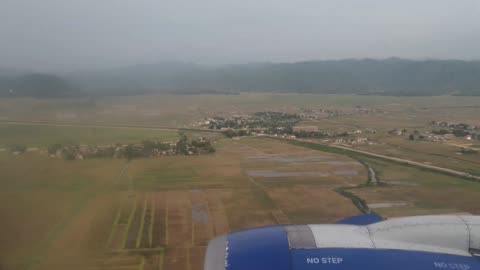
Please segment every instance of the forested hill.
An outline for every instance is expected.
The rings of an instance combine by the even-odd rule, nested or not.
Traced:
[[[100,91],[113,93],[137,91],[144,92],[205,93],[269,92],[281,92],[355,94],[405,95],[480,95],[480,61],[435,60],[421,61],[415,61],[392,58],[384,60],[364,59],[360,60],[316,61],[289,63],[270,63],[235,65],[223,66],[214,68],[185,63],[166,63],[150,65],[141,65],[103,71],[93,71],[74,74],[69,74],[70,78],[91,91]]]
[[[314,61],[291,63],[263,63],[209,67],[188,63],[162,63],[101,70],[90,70],[79,72],[71,72],[54,75],[38,74],[23,75],[23,76],[7,74],[0,69],[0,95],[9,95],[9,90],[13,88],[17,96],[32,96],[41,97],[77,95],[83,93],[98,95],[129,95],[147,93],[174,93],[181,94],[257,92],[343,94],[412,96],[449,95],[480,95],[480,61],[438,60],[417,61],[391,58],[383,60],[364,59],[357,60]]]
[[[11,73],[5,72],[2,74],[0,69],[0,97],[34,97],[39,98],[62,97],[68,97],[81,95],[81,91],[68,81],[65,79],[55,75],[36,73],[30,73],[23,75],[21,73]]]

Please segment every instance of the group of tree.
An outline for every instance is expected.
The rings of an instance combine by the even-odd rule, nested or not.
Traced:
[[[48,153],[52,156],[69,160],[78,159],[103,158],[124,158],[128,159],[141,158],[147,158],[157,156],[180,155],[191,155],[210,154],[215,152],[215,149],[210,141],[202,138],[192,139],[188,139],[186,135],[181,135],[180,139],[174,143],[170,143],[151,140],[145,140],[137,144],[125,144],[105,145],[101,146],[95,145],[70,145],[52,144],[47,149]]]
[[[223,132],[224,135],[229,138],[238,137],[248,136],[251,135],[251,131],[245,130],[238,130],[228,129]]]
[[[0,77],[0,97],[25,97],[46,98],[69,97],[82,95],[81,91],[71,83],[65,79],[55,75],[49,74],[32,73],[16,77]]]
[[[408,60],[395,58],[381,60],[367,59],[355,59],[320,61],[311,61],[291,63],[259,63],[210,67],[203,66],[190,63],[163,63],[148,65],[142,65],[99,71],[78,72],[67,74],[71,80],[95,93],[101,90],[114,94],[118,91],[130,91],[150,92],[161,91],[171,93],[226,93],[249,92],[280,92],[336,94],[392,95],[407,96],[425,96],[450,94],[455,95],[480,95],[480,61],[438,60]]]
[[[307,131],[302,130],[298,131],[295,131],[291,133],[298,138],[314,138],[318,139],[329,138],[334,138],[345,137],[349,136],[349,132],[338,132],[330,133],[322,131]]]
[[[469,148],[464,148],[462,147],[460,151],[463,154],[471,155],[476,154],[478,154],[478,150],[476,150]]]
[[[449,130],[445,129],[442,129],[438,130],[434,130],[433,129],[432,134],[439,135],[453,134],[456,137],[460,137],[460,138],[468,136],[472,136],[472,139],[476,139],[479,135],[463,129],[455,129]]]
[[[432,134],[437,135],[442,135],[451,134],[451,132],[449,130],[445,129],[441,129],[439,130],[432,130]]]
[[[301,117],[295,114],[292,114],[280,112],[273,112],[267,111],[265,112],[257,112],[252,115],[235,117],[231,118],[215,117],[211,119],[208,128],[211,129],[224,129],[247,130],[250,132],[257,132],[262,131],[268,134],[275,134],[281,131],[289,133],[293,132],[293,127],[299,122],[301,121]]]
[[[76,95],[79,88],[90,95],[129,95],[151,93],[171,93],[184,94],[215,93],[266,92],[291,93],[348,94],[413,96],[452,95],[480,95],[480,61],[440,60],[428,60],[418,61],[393,58],[383,60],[365,59],[331,60],[327,61],[311,61],[291,63],[260,63],[211,67],[203,66],[190,63],[164,63],[145,65],[138,65],[121,68],[68,72],[60,75],[44,74],[33,74],[26,72],[7,73],[0,69],[0,96],[11,96],[58,97]]]

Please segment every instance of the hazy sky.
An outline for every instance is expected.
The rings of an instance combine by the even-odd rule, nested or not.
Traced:
[[[86,68],[98,68],[165,61],[183,61],[213,64],[256,62],[286,62],[317,59],[360,58],[366,57],[379,58],[394,56],[419,59],[436,58],[480,59],[480,0],[189,0],[0,0],[0,66],[8,67],[33,68],[39,70],[70,70]]]

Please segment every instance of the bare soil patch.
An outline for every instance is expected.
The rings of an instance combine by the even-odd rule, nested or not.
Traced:
[[[166,219],[167,211],[166,206],[167,200],[167,196],[166,192],[156,192],[152,194],[154,206],[154,225],[152,229],[152,247],[160,247],[166,245]]]
[[[134,211],[133,216],[129,224],[129,228],[125,244],[125,248],[130,249],[136,249],[137,235],[140,229],[141,223],[141,218],[143,210],[144,204],[143,196],[137,196],[136,207]]]
[[[206,245],[213,236],[213,227],[210,218],[207,196],[205,192],[200,190],[192,190],[190,193],[190,199],[192,207],[192,237],[193,245]]]
[[[210,221],[213,227],[213,235],[221,235],[226,233],[230,231],[230,228],[224,205],[222,201],[223,192],[220,190],[206,190],[210,216]]]
[[[168,239],[167,245],[170,249],[170,247],[186,247],[191,246],[192,242],[192,212],[189,197],[189,191],[169,191],[167,195],[168,197],[168,229],[167,227]]]

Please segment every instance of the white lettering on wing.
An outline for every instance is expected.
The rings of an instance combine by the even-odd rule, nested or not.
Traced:
[[[308,264],[339,264],[343,262],[343,258],[337,257],[324,257],[320,258],[316,257],[308,257],[307,256],[306,261]]]
[[[441,262],[434,262],[434,267],[437,268],[442,269],[461,270],[468,270],[471,268],[470,265],[466,264],[453,263]]]

